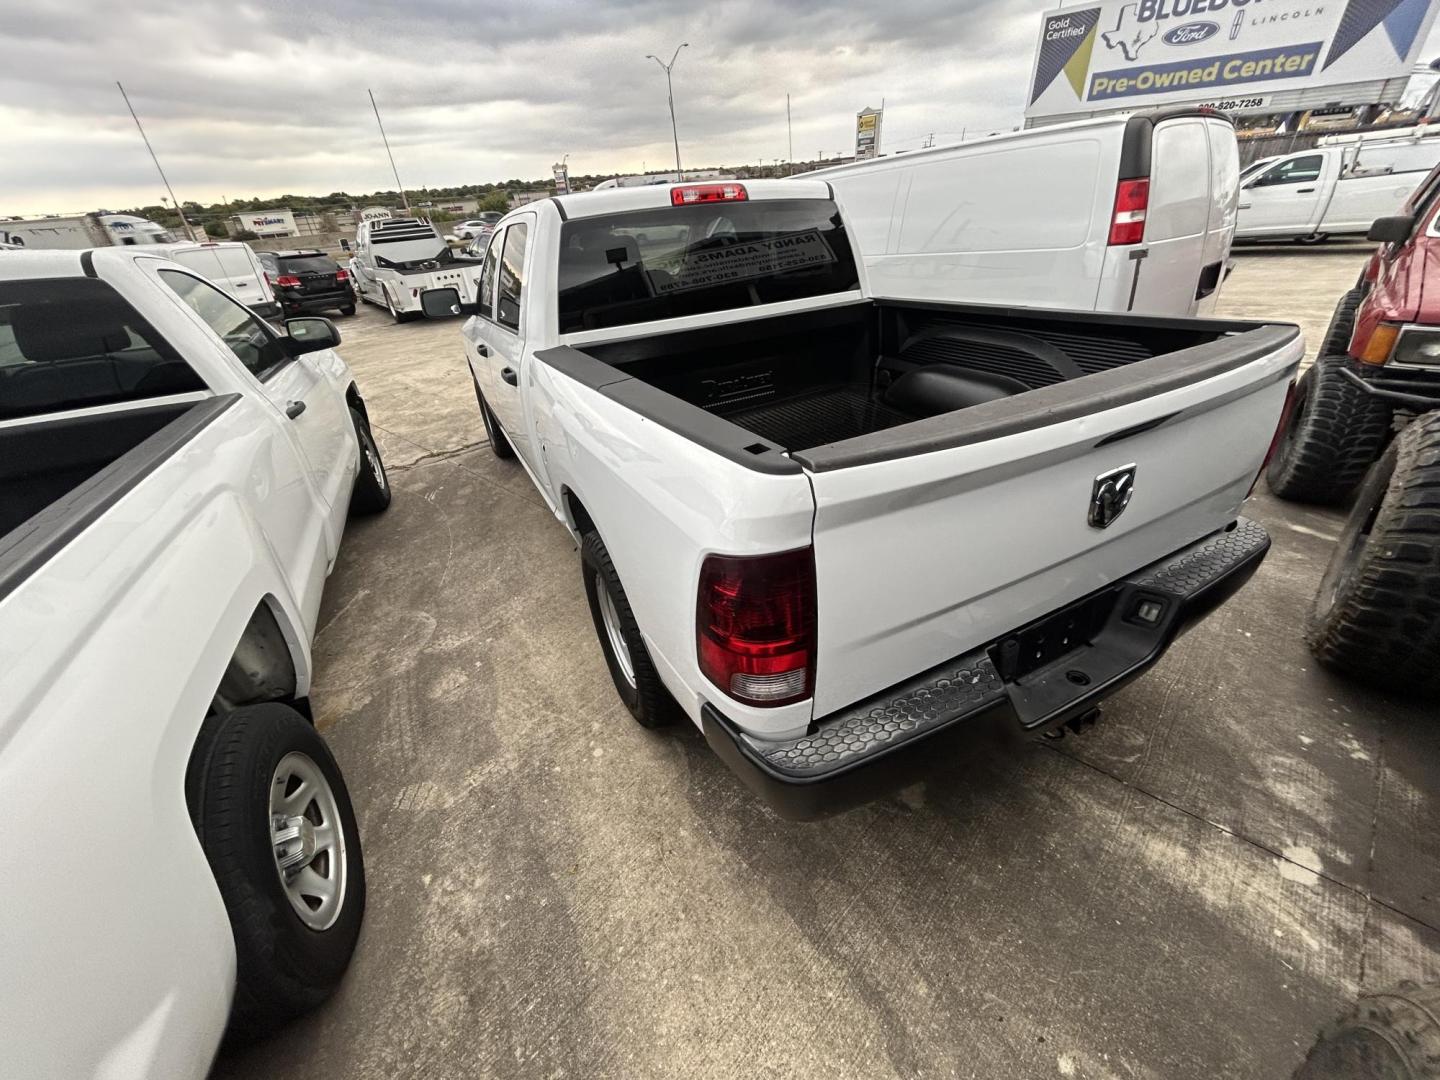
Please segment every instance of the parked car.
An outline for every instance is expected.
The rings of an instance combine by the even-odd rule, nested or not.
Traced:
[[[1238,512],[1262,467],[1303,348],[1295,326],[874,299],[850,237],[845,207],[822,181],[691,183],[560,196],[513,211],[496,227],[474,305],[449,288],[424,294],[427,315],[474,312],[461,333],[494,454],[520,461],[555,514],[576,537],[597,637],[619,696],[642,726],[687,715],[731,768],[786,816],[805,817],[838,808],[944,756],[939,743],[996,722],[1013,735],[1042,733],[1091,713],[1101,699],[1149,667],[1181,630],[1236,591],[1265,556],[1269,538]]]
[[[429,222],[413,218],[397,218],[375,215],[359,223],[353,257],[350,261],[351,277],[359,299],[385,308],[395,322],[402,322],[421,313],[420,294],[427,289],[449,286],[456,288],[464,300],[471,298],[480,263],[454,253],[439,232]]]
[[[40,1080],[204,1077],[228,1024],[233,1038],[254,1037],[318,1005],[340,981],[358,937],[365,907],[365,874],[355,817],[339,767],[309,719],[314,663],[311,648],[326,575],[335,562],[347,514],[383,511],[391,493],[355,380],[333,349],[340,337],[327,319],[293,319],[281,334],[196,272],[143,247],[7,254],[0,261],[0,755],[0,1038],[7,1075]]]
[[[1269,488],[1284,499],[1332,505],[1352,501],[1350,513],[1315,602],[1306,634],[1312,650],[1326,664],[1401,690],[1440,692],[1440,444],[1440,171],[1437,165],[1405,205],[1403,214],[1374,221],[1368,237],[1381,242],[1355,286],[1340,299],[1314,365],[1299,380],[1294,408],[1266,474]]]
[[[307,312],[334,310],[346,315],[354,315],[356,300],[348,271],[338,265],[332,257],[320,250],[295,250],[258,254],[285,315],[296,315]]]
[[[1293,239],[1316,243],[1332,236],[1363,235],[1376,218],[1397,213],[1416,186],[1440,160],[1440,129],[1429,133],[1355,142],[1356,137],[1329,137],[1315,148],[1287,155],[1245,180],[1241,192],[1236,239]]]
[[[197,243],[185,242],[159,246],[159,251],[171,259],[196,271],[264,319],[273,319],[281,315],[281,306],[272,287],[264,262],[246,243],[234,241]]]
[[[1192,106],[1062,124],[811,172],[798,179],[828,181],[842,198],[875,296],[1174,315],[1209,314],[1216,304],[1234,231],[1239,166],[1234,127],[1224,116]]]
[[[488,234],[503,215],[496,212],[483,212],[475,218],[456,223],[449,230],[460,239],[469,241],[477,239],[483,234]]]

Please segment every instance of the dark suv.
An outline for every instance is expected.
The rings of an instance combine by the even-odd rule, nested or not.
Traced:
[[[355,313],[355,295],[346,270],[339,267],[331,257],[318,250],[257,252],[284,315],[336,309],[347,316]]]

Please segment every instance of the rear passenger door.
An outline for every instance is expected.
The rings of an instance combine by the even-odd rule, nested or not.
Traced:
[[[525,319],[529,311],[527,283],[531,260],[529,239],[534,227],[534,214],[525,214],[512,221],[493,241],[483,270],[477,367],[482,368],[481,385],[487,401],[517,454],[534,473],[537,468],[523,413],[522,377],[529,374],[522,362],[525,344]],[[491,254],[497,255],[492,265]]]

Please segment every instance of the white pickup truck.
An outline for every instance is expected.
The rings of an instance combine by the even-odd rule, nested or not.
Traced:
[[[0,261],[0,1004],[0,1072],[29,1079],[203,1077],[227,1027],[237,1039],[258,1034],[325,1000],[348,964],[364,915],[365,879],[355,818],[339,768],[308,719],[313,637],[323,588],[349,512],[377,512],[390,503],[389,486],[355,382],[331,347],[340,339],[327,319],[293,319],[283,336],[203,277],[152,250],[129,248],[6,254]]]
[[[725,761],[783,815],[802,818],[847,805],[937,759],[938,742],[991,728],[1034,734],[1090,714],[1100,700],[1153,663],[1181,630],[1238,589],[1269,549],[1266,533],[1238,513],[1266,460],[1303,348],[1295,326],[872,299],[831,188],[820,180],[667,185],[559,197],[509,213],[491,238],[476,305],[445,289],[422,297],[428,315],[474,311],[462,334],[494,453],[517,458],[582,547],[583,575],[599,639],[619,694],[642,725],[686,713]]]

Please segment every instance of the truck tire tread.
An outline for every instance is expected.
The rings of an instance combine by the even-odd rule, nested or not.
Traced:
[[[1363,995],[1345,1015],[1323,1028],[1294,1076],[1294,1080],[1358,1080],[1369,1077],[1397,1080],[1429,1080],[1440,1075],[1440,985],[1422,986],[1408,980],[1389,990]]]
[[[387,509],[392,501],[392,491],[379,449],[375,443],[368,422],[356,409],[349,410],[355,432],[359,457],[359,470],[352,490],[349,510],[351,514],[363,516],[377,514]]]
[[[515,456],[514,449],[501,429],[481,391],[478,382],[474,388],[486,436],[495,457],[502,460],[512,460]]]
[[[1409,425],[1387,450],[1363,484],[1316,599],[1306,636],[1313,652],[1322,663],[1399,691],[1431,695],[1440,693],[1440,512],[1434,509],[1440,494],[1440,412],[1426,414]]]
[[[1297,386],[1296,405],[1277,451],[1265,470],[1268,487],[1279,497],[1293,501],[1333,505],[1343,503],[1354,491],[1384,447],[1391,428],[1391,408],[1350,382],[1341,372],[1348,359],[1344,354],[1321,354]]]

